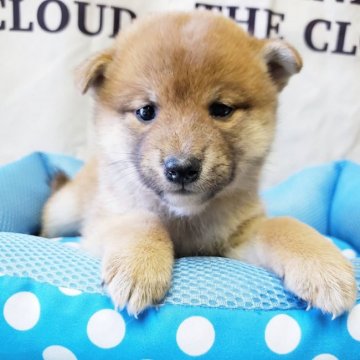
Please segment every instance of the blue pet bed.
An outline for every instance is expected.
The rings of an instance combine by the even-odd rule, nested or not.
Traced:
[[[190,359],[195,358],[218,359],[271,359],[360,360],[360,298],[351,312],[334,320],[315,309],[305,311],[307,304],[286,291],[277,277],[262,269],[233,260],[213,257],[184,258],[176,261],[171,288],[162,305],[148,310],[137,319],[128,316],[126,311],[117,312],[101,287],[99,273],[100,262],[78,248],[78,238],[46,239],[35,236],[39,232],[40,211],[50,193],[49,182],[57,168],[62,169],[71,176],[80,168],[82,162],[66,157],[36,153],[0,169],[0,359],[59,359],[63,360],[86,359]],[[270,215],[291,215],[309,224],[333,241],[354,264],[358,283],[360,279],[360,258],[356,258],[360,250],[360,166],[349,162],[339,162],[306,170],[264,194],[263,197]]]

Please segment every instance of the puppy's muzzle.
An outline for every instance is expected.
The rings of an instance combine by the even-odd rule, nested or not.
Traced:
[[[188,184],[194,182],[199,178],[201,171],[201,161],[195,157],[185,158],[187,159],[172,157],[170,157],[165,160],[164,165],[164,171],[166,179],[171,182],[181,184]]]

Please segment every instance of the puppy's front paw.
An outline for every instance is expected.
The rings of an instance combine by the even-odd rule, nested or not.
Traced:
[[[284,280],[286,286],[297,295],[309,303],[309,307],[313,306],[319,308],[324,312],[332,314],[334,318],[346,311],[350,310],[356,299],[357,288],[353,269],[351,263],[342,256],[340,252],[336,251],[328,256],[320,256],[316,259],[305,261],[300,261],[290,265],[286,270]]]
[[[115,253],[105,257],[103,261],[103,269],[102,274],[103,280],[116,307],[122,309],[126,307],[129,314],[136,316],[148,307],[159,303],[164,297],[170,286],[171,280],[173,258],[164,258],[150,254],[140,254],[129,256],[119,253]]]

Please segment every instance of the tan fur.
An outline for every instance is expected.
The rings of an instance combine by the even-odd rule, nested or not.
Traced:
[[[81,170],[72,181],[65,182],[47,201],[43,210],[41,236],[50,237],[67,236],[77,234],[80,230],[82,222],[87,215],[88,210],[91,206],[93,199],[93,194],[96,192],[98,179],[97,178],[97,163],[96,159],[91,159]],[[55,179],[55,187],[57,184]]]
[[[285,86],[290,76],[299,71],[302,65],[300,56],[293,48],[283,42],[251,38],[232,21],[207,12],[158,14],[136,22],[130,29],[121,33],[112,48],[94,56],[79,68],[79,85],[83,92],[92,87],[96,100],[96,117],[97,149],[95,158],[82,169],[78,176],[51,197],[44,210],[43,231],[46,236],[58,236],[68,232],[82,230],[84,248],[103,257],[103,278],[116,305],[136,315],[147,307],[161,300],[169,287],[174,256],[209,255],[227,256],[263,266],[284,277],[286,286],[298,295],[324,311],[337,315],[350,308],[354,301],[356,289],[352,267],[336,248],[314,230],[292,219],[267,219],[258,196],[259,175],[273,139],[278,92]],[[187,195],[177,193],[179,186],[166,180],[164,173],[164,158],[196,156],[202,163],[201,175],[197,181],[186,185]],[[217,101],[236,107],[234,113],[226,119],[215,119],[209,115],[209,105]],[[157,115],[154,121],[145,124],[136,118],[135,111],[148,104],[157,104]]]
[[[356,290],[352,266],[335,246],[312,228],[294,219],[283,217],[271,219],[261,218],[256,219],[257,224],[252,229],[254,235],[249,237],[251,240],[240,246],[228,250],[224,255],[232,258],[241,259],[266,268],[274,272],[283,279],[286,287],[308,302],[309,306],[313,306],[321,309],[336,316],[351,308],[355,300]]]

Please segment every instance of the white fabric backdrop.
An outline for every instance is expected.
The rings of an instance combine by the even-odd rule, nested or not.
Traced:
[[[91,97],[84,97],[79,94],[73,83],[73,68],[91,53],[110,45],[115,27],[123,28],[129,25],[133,16],[140,17],[146,13],[170,10],[190,10],[196,7],[214,6],[213,10],[235,18],[247,31],[252,29],[258,37],[282,37],[294,45],[304,57],[304,70],[292,79],[289,86],[281,95],[278,132],[273,151],[264,173],[264,187],[273,185],[295,171],[307,166],[344,158],[360,161],[360,0],[206,0],[198,3],[194,0],[91,0],[81,1],[59,0],[0,0],[0,163],[8,162],[35,150],[58,152],[84,157],[92,110]],[[102,13],[102,27],[99,21]]]

